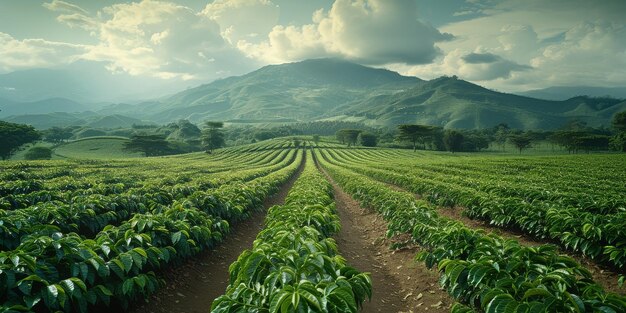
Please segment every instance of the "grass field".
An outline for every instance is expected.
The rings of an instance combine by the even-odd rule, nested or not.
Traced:
[[[90,137],[58,145],[54,150],[55,158],[90,159],[107,159],[130,158],[143,157],[142,153],[132,153],[123,150],[123,144],[129,140],[127,138],[119,137]]]
[[[11,156],[10,160],[24,160],[24,156],[29,149],[33,147],[46,147],[53,148],[54,146],[53,144],[45,142],[38,142],[34,144],[29,144],[22,148],[24,149],[16,152],[16,153]],[[60,159],[62,158],[53,154],[52,159]]]
[[[148,312],[198,311],[225,312],[297,312],[420,311],[420,307],[433,312],[624,312],[626,306],[625,290],[621,286],[626,269],[626,154],[556,155],[509,155],[490,153],[449,153],[379,148],[357,149],[326,142],[295,148],[292,140],[280,139],[223,149],[211,154],[197,153],[161,158],[126,158],[120,138],[94,138],[61,145],[56,153],[73,157],[65,160],[0,162],[0,312],[35,311],[83,312],[97,310]]]

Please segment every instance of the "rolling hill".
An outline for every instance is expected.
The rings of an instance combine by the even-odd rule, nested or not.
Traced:
[[[363,101],[355,101],[339,107],[331,113],[349,118],[359,117],[361,121],[369,124],[390,125],[413,123],[436,125],[448,128],[462,128],[466,129],[491,127],[501,123],[506,123],[512,127],[522,129],[556,129],[571,120],[578,119],[586,122],[591,126],[609,125],[612,117],[615,113],[626,110],[626,101],[609,98],[593,98],[584,96],[576,97],[563,101],[544,100],[493,91],[454,77],[442,77],[434,80],[420,82],[413,88],[393,95],[372,97]]]
[[[626,99],[626,87],[599,87],[577,86],[555,86],[542,89],[534,90],[518,93],[519,95],[536,98],[550,100],[564,100],[583,95],[594,97],[610,97],[620,99]]]
[[[5,117],[17,115],[36,114],[42,114],[58,112],[66,112],[70,113],[75,112],[83,112],[89,110],[90,108],[79,103],[65,98],[50,98],[48,99],[30,102],[21,102],[0,98],[0,117]]]
[[[210,120],[283,120],[288,119],[298,121],[331,120],[359,121],[369,125],[391,126],[403,123],[419,123],[454,128],[478,128],[491,127],[500,123],[506,123],[513,127],[523,129],[555,129],[573,119],[583,120],[592,126],[609,125],[612,117],[615,113],[626,109],[626,101],[608,98],[576,97],[562,101],[551,101],[493,91],[455,77],[443,77],[427,81],[412,77],[406,77],[387,70],[371,68],[335,59],[315,59],[300,62],[267,66],[243,76],[228,78],[181,92],[161,101],[142,104],[134,108],[149,113],[148,119],[161,122],[184,118],[194,121]]]
[[[145,118],[159,122],[169,121],[184,118],[194,121],[210,119],[215,120],[280,120],[289,119],[307,121],[319,118],[326,112],[355,99],[364,99],[375,95],[390,94],[409,88],[422,80],[414,77],[406,77],[388,70],[371,68],[335,59],[316,59],[293,63],[267,66],[246,75],[219,80],[212,83],[183,91],[162,101],[145,103],[128,108],[123,114],[136,115],[142,112],[151,112]]]
[[[484,128],[506,123],[517,129],[555,129],[574,119],[586,122],[591,126],[609,126],[612,115],[626,109],[626,101],[612,98],[597,98],[580,96],[558,101],[541,99],[493,91],[455,77],[442,77],[427,81],[414,77],[407,77],[388,70],[372,68],[337,59],[313,59],[299,62],[267,66],[242,76],[230,77],[183,91],[161,99],[135,104],[116,104],[108,105],[87,114],[52,113],[32,115],[16,115],[2,119],[36,125],[40,128],[56,123],[82,125],[97,127],[125,126],[142,121],[146,122],[167,123],[185,118],[197,124],[209,119],[237,123],[285,123],[324,120],[355,121],[374,126],[392,126],[403,123],[416,123],[442,126],[449,128]],[[77,110],[73,105],[63,104],[70,109]],[[46,112],[56,112],[49,107]]]

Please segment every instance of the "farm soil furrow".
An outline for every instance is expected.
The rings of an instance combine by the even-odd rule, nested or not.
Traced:
[[[423,263],[418,263],[413,260],[418,249],[414,247],[397,250],[392,250],[388,247],[391,242],[385,236],[387,226],[383,218],[370,210],[362,208],[359,204],[340,188],[325,171],[320,168],[333,187],[335,200],[342,227],[339,233],[334,236],[340,251],[350,264],[363,271],[370,272],[372,277],[374,292],[371,301],[365,302],[362,312],[421,312],[427,310],[431,312],[449,312],[449,308],[453,301],[445,291],[440,289],[438,282],[438,273],[425,267]]]
[[[545,240],[537,240],[520,231],[507,229],[491,225],[484,221],[473,219],[463,215],[464,207],[455,206],[453,207],[438,207],[436,212],[440,215],[459,222],[469,228],[483,230],[487,233],[493,233],[508,239],[516,240],[521,244],[527,246],[538,246],[544,244],[554,244],[558,246],[557,242],[552,242]],[[574,253],[561,249],[561,253],[570,256],[586,267],[591,273],[594,280],[600,284],[605,290],[623,295],[626,294],[626,290],[619,287],[617,283],[619,276],[616,272],[600,265],[593,261]],[[399,186],[382,181],[378,181],[385,184],[395,191],[410,192]],[[420,195],[412,193],[416,199],[423,199]]]
[[[457,221],[463,223],[467,228],[480,229],[488,233],[493,233],[506,238],[516,240],[522,245],[531,246],[536,246],[544,244],[555,244],[557,243],[546,241],[538,241],[519,231],[512,231],[490,225],[486,222],[469,218],[462,214],[464,208],[458,207],[449,208],[447,207],[440,207],[437,211],[440,215]],[[579,255],[561,249],[560,252],[573,258],[586,267],[591,273],[595,281],[602,286],[605,290],[622,295],[626,295],[626,289],[619,287],[617,283],[619,276],[617,273],[600,265],[593,261]]]
[[[148,303],[140,305],[133,311],[137,313],[168,312],[193,313],[206,313],[215,299],[222,294],[228,285],[229,275],[228,268],[237,258],[242,251],[249,248],[259,232],[263,229],[266,212],[271,206],[283,204],[289,191],[303,170],[306,159],[304,158],[296,173],[283,185],[277,193],[265,199],[263,211],[254,213],[249,219],[233,226],[233,230],[225,240],[216,248],[191,259],[183,265],[169,269],[164,273],[166,286],[150,297]]]

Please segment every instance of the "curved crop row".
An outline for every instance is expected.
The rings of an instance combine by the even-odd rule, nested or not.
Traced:
[[[431,205],[425,201],[415,199],[411,193],[392,190],[386,185],[333,164],[326,160],[321,163],[342,188],[365,206],[375,209],[387,220],[390,235],[400,232],[410,232],[414,240],[427,249],[418,255],[418,259],[425,261],[428,267],[437,265],[441,275],[441,283],[454,298],[470,307],[455,305],[452,312],[468,312],[472,310],[492,312],[622,312],[626,304],[625,297],[606,292],[592,280],[589,272],[574,260],[566,256],[559,255],[554,246],[525,247],[514,241],[470,229],[459,223],[439,216]]]
[[[110,301],[125,307],[132,301],[145,297],[156,289],[160,283],[153,271],[169,264],[178,262],[220,242],[229,229],[229,224],[247,218],[253,210],[261,207],[263,198],[278,191],[278,186],[287,180],[296,170],[302,159],[302,153],[298,153],[295,162],[279,171],[246,183],[234,183],[204,192],[197,192],[182,201],[174,200],[171,206],[163,206],[154,212],[136,215],[118,226],[108,225],[92,239],[85,239],[74,233],[63,234],[56,231],[46,235],[28,237],[14,250],[0,252],[0,312],[55,311],[84,312],[93,305],[109,305]]]
[[[371,280],[368,274],[362,273],[346,265],[345,261],[338,253],[335,242],[329,236],[338,231],[340,226],[338,217],[335,212],[331,186],[316,169],[312,162],[307,162],[304,171],[289,193],[284,205],[271,207],[267,216],[265,229],[259,233],[251,250],[244,251],[230,267],[230,283],[225,294],[214,301],[211,313],[234,312],[356,312],[364,300],[371,296]],[[307,158],[311,157],[311,153],[307,153]]]
[[[626,211],[603,215],[582,211],[574,207],[563,206],[559,203],[552,203],[537,201],[528,202],[523,199],[514,197],[499,197],[493,194],[478,191],[471,187],[447,182],[443,177],[439,180],[422,178],[417,171],[387,167],[386,169],[373,168],[365,165],[351,165],[349,161],[345,161],[340,164],[355,171],[407,189],[436,204],[446,206],[459,205],[467,208],[466,213],[469,217],[483,219],[494,225],[501,227],[516,227],[533,236],[557,240],[565,248],[585,255],[600,262],[612,265],[622,272],[626,269]],[[335,156],[337,152],[330,152]]]
[[[0,210],[0,249],[4,250],[13,249],[18,246],[25,236],[31,237],[54,232],[68,233],[74,232],[87,237],[91,237],[108,225],[116,225],[138,213],[147,213],[162,210],[161,206],[170,206],[174,200],[182,201],[187,198],[197,198],[203,196],[207,189],[238,183],[244,183],[253,179],[264,176],[284,168],[294,160],[297,153],[293,150],[279,155],[278,163],[255,169],[236,171],[226,176],[214,177],[225,181],[221,183],[204,186],[198,186],[191,183],[183,184],[177,184],[171,187],[165,186],[145,186],[141,188],[133,188],[123,193],[109,195],[91,194],[99,190],[75,191],[76,196],[68,197],[63,201],[59,200],[41,203],[35,206],[18,210]],[[223,191],[231,188],[222,188]]]

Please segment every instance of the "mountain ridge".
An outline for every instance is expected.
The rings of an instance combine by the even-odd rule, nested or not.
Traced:
[[[303,122],[321,120],[334,120],[357,121],[373,126],[394,126],[398,124],[413,123],[434,125],[450,128],[484,128],[506,123],[515,128],[524,129],[555,129],[575,119],[581,120],[591,126],[609,126],[612,116],[617,112],[626,110],[626,101],[609,98],[575,97],[560,101],[541,99],[494,91],[454,76],[423,80],[416,77],[404,76],[390,70],[373,68],[338,59],[326,58],[266,66],[246,74],[222,79],[195,87],[155,100],[132,104],[112,104],[94,111],[101,116],[118,114],[138,120],[166,123],[185,118],[198,124],[206,120],[237,121],[275,121],[279,123],[286,121]]]

